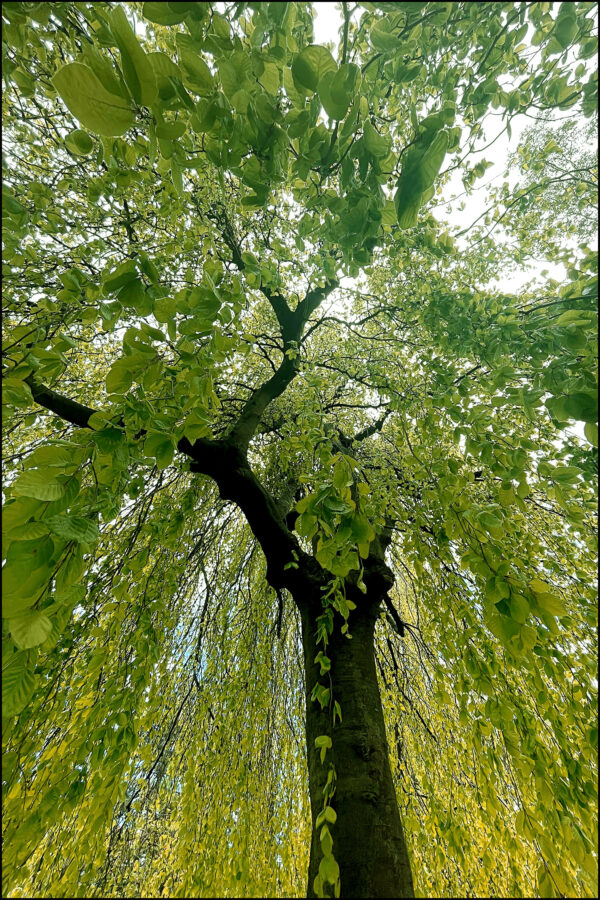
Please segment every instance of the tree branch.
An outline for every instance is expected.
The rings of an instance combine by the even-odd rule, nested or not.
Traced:
[[[24,380],[30,388],[34,401],[39,405],[54,413],[65,421],[82,428],[88,427],[88,419],[97,411],[61,395],[46,386],[35,381],[31,374]]]
[[[347,2],[342,2],[343,14],[344,18],[343,35],[343,42],[341,64],[345,64],[347,56],[348,38],[348,34],[350,15],[348,11],[348,6]]]
[[[344,447],[349,448],[354,444],[366,439],[376,433],[380,432],[385,422],[393,410],[388,408],[383,413],[375,422],[359,431],[350,439],[339,430],[340,440]]]
[[[233,228],[224,207],[218,205],[209,217],[213,219],[219,227],[224,242],[232,254],[232,260],[237,269],[241,272],[247,268],[242,256],[242,252]],[[276,291],[273,291],[260,280],[259,289],[269,302],[276,316],[282,331],[288,324],[291,311],[284,297]]]
[[[307,582],[323,583],[324,574],[320,565],[302,550],[296,538],[290,531],[274,499],[253,473],[243,451],[230,440],[198,439],[192,443],[185,437],[178,441],[177,450],[192,459],[190,471],[205,474],[216,482],[222,498],[235,502],[246,518],[254,535],[260,544],[267,562],[267,580],[276,589],[287,588],[301,594],[301,588]],[[98,411],[61,395],[39,383],[29,376],[27,380],[35,402],[77,427],[89,427],[89,418]]]
[[[294,311],[287,310],[287,320],[282,329],[284,358],[277,370],[271,378],[255,390],[243,408],[236,422],[229,431],[227,438],[245,452],[257,428],[264,410],[272,400],[281,395],[296,375],[299,367],[299,352],[298,347],[307,321],[312,313],[322,301],[337,285],[337,280],[327,280],[325,287],[309,291]]]

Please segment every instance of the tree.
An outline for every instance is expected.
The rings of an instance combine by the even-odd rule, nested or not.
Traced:
[[[5,406],[6,486],[3,586],[3,676],[5,892],[12,896],[413,896],[418,893],[594,896],[596,863],[592,824],[596,787],[594,699],[594,481],[597,471],[597,412],[594,361],[596,261],[567,192],[550,194],[552,177],[493,195],[484,230],[469,229],[463,246],[433,214],[444,181],[459,167],[468,192],[487,163],[470,159],[494,133],[493,120],[559,109],[577,121],[594,113],[597,99],[593,3],[343,3],[339,49],[313,43],[313,7],[304,3],[74,3],[4,3]],[[584,239],[565,247],[566,281],[531,284],[514,296],[490,288],[491,277],[531,253],[529,202],[532,194]],[[576,194],[588,197],[592,176],[589,161],[568,175]],[[555,149],[529,139],[526,153],[544,168]],[[535,246],[554,251],[545,229]]]

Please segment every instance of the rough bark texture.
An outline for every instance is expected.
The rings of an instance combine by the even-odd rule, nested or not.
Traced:
[[[328,675],[321,676],[314,660],[322,645],[317,645],[315,618],[319,608],[300,599],[306,684],[306,731],[311,807],[313,827],[308,880],[307,897],[315,897],[314,882],[322,856],[315,820],[323,807],[323,791],[330,759],[334,763],[337,776],[336,791],[331,804],[337,812],[337,822],[330,828],[333,839],[333,853],[340,867],[341,897],[366,898],[402,898],[414,896],[411,870],[389,763],[389,755],[375,664],[374,631],[379,604],[370,597],[362,598],[362,605],[351,613],[349,623],[350,639],[340,633],[341,618],[336,615],[336,626],[326,651],[333,664]],[[319,703],[309,699],[316,681],[329,684],[333,698],[340,703],[343,719],[332,730],[330,710],[321,710]],[[322,765],[314,739],[321,734],[331,735],[333,746]]]

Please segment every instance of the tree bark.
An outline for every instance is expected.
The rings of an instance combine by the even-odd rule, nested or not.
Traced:
[[[375,664],[374,629],[382,597],[364,596],[348,620],[351,639],[341,634],[342,618],[336,613],[334,631],[324,652],[331,661],[331,670],[323,677],[314,659],[323,646],[316,641],[316,618],[322,611],[320,599],[296,598],[301,614],[306,687],[306,733],[312,824],[312,832],[307,897],[316,897],[314,883],[322,856],[319,833],[315,826],[316,819],[323,807],[323,793],[330,762],[334,764],[336,772],[336,791],[330,803],[337,813],[337,820],[330,828],[333,841],[333,854],[340,868],[341,897],[364,898],[399,898],[414,897],[412,875],[389,762],[389,754]],[[319,702],[311,700],[312,689],[318,681],[331,689],[330,706],[322,711]],[[322,764],[314,740],[320,735],[330,735],[333,745]],[[342,721],[332,725],[332,704],[337,700],[341,709]],[[331,885],[327,885],[327,895],[333,896]]]

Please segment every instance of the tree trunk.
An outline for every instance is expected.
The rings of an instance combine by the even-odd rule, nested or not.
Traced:
[[[316,897],[314,883],[322,857],[319,833],[315,826],[316,819],[323,808],[323,793],[330,762],[334,763],[337,777],[336,790],[331,802],[338,818],[330,828],[333,841],[333,854],[340,868],[341,897],[366,898],[399,898],[414,897],[412,875],[392,778],[375,662],[374,631],[379,605],[372,597],[362,597],[362,604],[351,612],[348,622],[351,639],[341,634],[342,618],[336,613],[334,631],[326,648],[316,642],[316,618],[322,611],[320,601],[306,603],[306,598],[298,598],[302,620],[302,630],[306,683],[306,731],[312,823],[313,827],[308,878],[307,897]],[[331,689],[330,707],[322,710],[319,703],[311,699],[312,688],[319,681]],[[330,735],[333,745],[322,764],[314,740],[320,735]],[[331,659],[331,671],[321,677],[319,665],[313,661],[320,649]],[[333,727],[331,706],[335,700],[340,706],[343,720]],[[326,886],[326,896],[333,896],[331,884]]]

